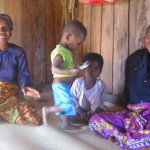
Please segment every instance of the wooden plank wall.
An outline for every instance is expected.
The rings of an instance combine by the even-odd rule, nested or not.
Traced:
[[[86,27],[88,31],[88,35],[83,45],[83,54],[84,54],[90,51],[94,51],[99,53],[103,55],[104,61],[104,66],[103,71],[100,77],[106,82],[107,87],[106,91],[110,94],[121,96],[123,92],[124,84],[124,77],[125,61],[128,55],[135,51],[137,49],[143,47],[143,37],[145,33],[146,28],[150,23],[150,0],[119,0],[114,3],[106,3],[102,5],[98,4],[94,5],[86,4],[79,4],[82,9],[79,10],[83,14],[81,20]]]
[[[143,38],[146,28],[150,23],[150,0],[119,0],[114,3],[106,3],[102,5],[98,4],[94,5],[86,4],[82,4],[77,0],[74,9],[75,15],[74,13],[75,18],[83,22],[86,27],[88,31],[88,35],[83,45],[78,52],[74,53],[75,64],[79,64],[82,60],[83,55],[88,52],[93,51],[102,54],[104,61],[104,66],[103,71],[100,77],[106,82],[107,87],[106,91],[110,94],[119,96],[123,94],[124,80],[124,73],[125,61],[128,55],[135,51],[137,49],[143,47]],[[16,43],[24,48],[26,52],[29,64],[33,85],[42,85],[47,83],[51,83],[52,77],[50,68],[51,64],[49,59],[51,50],[53,50],[55,46],[59,42],[61,35],[62,23],[62,19],[63,9],[61,4],[61,0],[0,0],[0,13],[8,13],[12,17],[14,24],[14,30],[10,42]]]

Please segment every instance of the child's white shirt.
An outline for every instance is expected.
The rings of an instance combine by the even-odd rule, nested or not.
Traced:
[[[104,97],[105,91],[105,85],[104,81],[100,80],[97,80],[95,86],[88,90],[86,90],[85,86],[85,82],[83,77],[79,77],[81,78],[77,78],[74,82],[71,87],[71,93],[76,104],[76,108],[77,107],[81,106],[85,96],[86,98],[90,103],[91,105],[91,111],[93,112],[98,108],[103,108],[104,106],[104,98],[102,99],[103,95]]]

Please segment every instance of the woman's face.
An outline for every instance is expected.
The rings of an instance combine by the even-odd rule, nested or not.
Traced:
[[[150,52],[150,27],[147,31],[144,39],[145,45],[148,51]]]
[[[12,32],[12,31],[8,23],[5,19],[0,19],[0,42],[8,41],[11,36]]]
[[[88,66],[89,67],[84,70],[84,75],[86,79],[91,80],[96,80],[100,74],[101,73],[101,69],[100,64],[96,61],[90,61],[90,65]]]

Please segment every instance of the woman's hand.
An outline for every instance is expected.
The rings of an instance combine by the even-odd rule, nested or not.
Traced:
[[[22,91],[25,97],[26,96],[30,96],[35,98],[36,99],[40,98],[41,97],[38,91],[32,88],[28,87],[24,84],[22,86]]]

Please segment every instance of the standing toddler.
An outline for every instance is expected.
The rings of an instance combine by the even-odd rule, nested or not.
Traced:
[[[52,52],[51,55],[52,66],[51,69],[53,74],[53,78],[52,89],[54,97],[54,101],[55,105],[51,107],[43,107],[42,111],[43,115],[43,120],[44,124],[47,124],[47,118],[49,114],[56,113],[56,115],[60,115],[59,116],[62,121],[62,128],[68,130],[77,129],[79,128],[69,123],[69,116],[73,116],[77,114],[76,113],[74,102],[72,99],[72,96],[70,92],[70,86],[74,80],[76,75],[80,70],[74,67],[73,58],[73,52],[75,52],[81,45],[85,39],[87,34],[87,30],[86,29],[82,23],[76,20],[72,20],[67,24],[65,25],[62,33],[62,37],[60,42]]]

